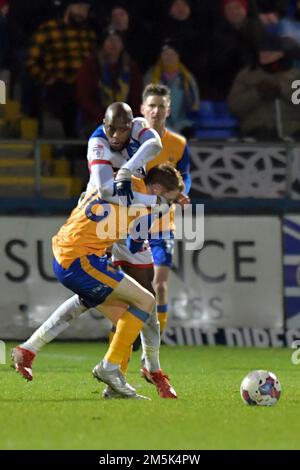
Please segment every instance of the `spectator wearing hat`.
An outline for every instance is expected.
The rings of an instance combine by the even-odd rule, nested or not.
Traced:
[[[159,58],[155,65],[149,70],[145,76],[145,85],[152,83],[154,84],[161,83],[170,88],[172,106],[171,113],[167,120],[167,127],[175,131],[181,133],[186,137],[191,137],[192,133],[192,121],[188,118],[189,113],[198,111],[200,106],[199,99],[199,93],[196,81],[193,75],[181,61],[179,54],[175,47],[171,41],[166,41],[162,48]]]
[[[293,104],[291,100],[291,85],[293,81],[300,79],[300,71],[292,66],[292,61],[286,52],[280,39],[266,38],[260,49],[255,67],[246,67],[240,71],[234,82],[228,98],[228,103],[231,110],[240,120],[240,128],[243,136],[250,136],[262,140],[270,140],[282,137],[297,137],[300,132],[300,107]]]
[[[69,138],[76,137],[76,114],[75,81],[77,73],[83,62],[95,47],[96,35],[89,27],[88,20],[90,5],[89,0],[71,0],[66,6],[61,18],[50,20],[41,25],[33,37],[28,53],[27,65],[30,75],[36,80],[43,92],[45,99],[44,105],[62,122],[65,136]]]
[[[84,135],[89,135],[94,128],[101,122],[104,116],[106,108],[113,102],[120,101],[128,103],[131,107],[135,115],[139,114],[142,90],[142,76],[136,64],[125,49],[122,35],[118,32],[114,30],[108,30],[104,32],[101,44],[98,49],[87,58],[78,72],[77,81],[77,101],[79,109],[81,132]]]

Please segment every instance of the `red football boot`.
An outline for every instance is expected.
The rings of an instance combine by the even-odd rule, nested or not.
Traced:
[[[32,363],[35,357],[35,353],[29,350],[23,348],[19,346],[17,346],[17,347],[13,349],[11,354],[14,365],[15,370],[27,380],[31,382],[33,378],[32,367]]]
[[[177,398],[177,396],[176,392],[172,386],[169,381],[169,377],[165,374],[164,374],[162,370],[159,369],[158,371],[154,372],[149,372],[144,366],[141,370],[141,375],[149,382],[155,385],[158,393],[162,398]]]

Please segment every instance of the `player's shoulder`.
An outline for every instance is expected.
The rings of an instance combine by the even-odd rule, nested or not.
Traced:
[[[145,118],[141,117],[137,117],[133,119],[132,124],[132,130],[131,134],[134,139],[138,139],[140,134],[144,129],[148,129],[150,127],[149,124]]]
[[[188,143],[187,142],[186,138],[182,135],[173,131],[166,129],[164,137],[168,140],[177,143],[175,144],[180,144],[183,146],[184,146]]]
[[[88,144],[88,159],[100,159],[111,160],[112,155],[110,150],[109,143],[103,129],[100,125],[94,132],[89,139]]]
[[[99,125],[91,135],[89,139],[90,140],[94,138],[102,138],[106,140],[107,140],[107,138],[104,129],[104,125],[102,124],[100,125]]]

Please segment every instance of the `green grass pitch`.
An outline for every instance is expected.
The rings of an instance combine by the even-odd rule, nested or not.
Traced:
[[[299,449],[300,413],[300,366],[291,365],[291,349],[247,349],[223,347],[162,347],[161,358],[164,369],[169,373],[179,396],[178,400],[161,399],[152,385],[145,382],[139,375],[139,353],[134,353],[129,369],[128,380],[139,392],[150,397],[152,401],[122,400],[105,401],[101,395],[104,386],[91,377],[91,369],[104,354],[107,345],[98,343],[57,343],[46,346],[34,363],[34,380],[29,384],[7,365],[0,365],[1,394],[0,399],[0,449],[149,449],[166,450],[187,449]],[[262,368],[275,372],[281,381],[283,392],[279,403],[274,407],[250,407],[243,404],[239,392],[240,381],[250,370]]]

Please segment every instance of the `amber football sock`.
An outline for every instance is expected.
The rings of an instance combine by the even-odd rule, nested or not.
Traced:
[[[121,366],[122,362],[128,360],[128,355],[132,345],[138,335],[143,327],[145,321],[149,318],[149,314],[135,307],[130,307],[127,311],[118,321],[116,327],[116,331],[109,346],[109,348],[104,358],[111,363],[118,364]]]
[[[168,314],[168,304],[165,304],[161,305],[157,305],[157,314],[158,320],[160,324],[160,332],[162,336],[167,324]]]
[[[122,371],[123,375],[127,375],[126,374],[131,357],[132,351],[132,344],[128,349],[126,356],[125,356],[120,365],[121,373]],[[109,334],[109,343],[110,345],[114,337],[116,330],[116,328],[114,324]]]

